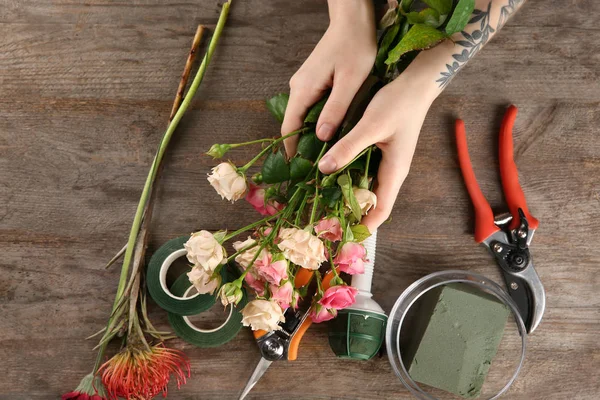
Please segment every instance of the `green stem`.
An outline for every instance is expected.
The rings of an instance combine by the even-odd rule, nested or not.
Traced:
[[[277,140],[273,138],[267,138],[263,139],[259,139],[251,141],[240,143],[230,144],[228,145],[232,148],[237,148],[242,146],[255,144],[267,142],[271,142],[275,140]]]
[[[309,129],[307,128],[303,128],[276,139],[274,139],[272,143],[264,149],[256,156],[242,167],[237,169],[243,173],[244,173],[257,161],[269,151],[273,146],[282,141],[288,138],[301,133]]]
[[[223,243],[236,236],[240,234],[256,227],[277,217],[281,214],[282,214],[282,211],[279,211],[279,212],[273,215],[272,215],[260,220],[241,228],[233,232],[228,235],[223,239]]]
[[[317,206],[319,202],[319,190],[318,179],[320,171],[317,167],[316,169],[315,176],[315,193],[313,205],[310,218],[309,225],[311,225],[314,223],[316,215]],[[315,163],[317,165],[323,156],[327,147],[327,143],[324,143]]]
[[[128,241],[120,276],[114,303],[113,308],[118,304],[125,288],[132,256],[139,231],[145,205],[147,201],[151,186],[155,179],[158,170],[158,166],[164,156],[165,151],[174,132],[191,102],[202,81],[224,27],[229,11],[230,1],[223,4],[221,13],[211,40],[206,54],[183,101],[161,140],[157,153],[153,161],[140,198],[132,225]],[[107,344],[107,342],[100,347],[93,372],[96,373],[102,361]]]
[[[372,151],[373,146],[369,146],[368,148],[366,161],[365,165],[364,180],[368,182],[368,177],[369,167]]]
[[[335,277],[338,278],[339,276],[339,275],[336,268],[335,267],[333,259],[332,250],[330,244],[327,245],[328,250],[331,267],[331,271],[332,270]]]
[[[301,216],[303,212],[307,202],[308,198],[308,193],[305,193],[305,194],[297,212],[296,217],[294,223],[295,225],[299,225]]]

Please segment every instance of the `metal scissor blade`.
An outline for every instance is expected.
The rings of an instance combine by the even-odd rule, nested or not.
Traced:
[[[243,400],[248,394],[268,369],[272,362],[262,357],[258,363],[247,384],[240,396],[238,400]]]

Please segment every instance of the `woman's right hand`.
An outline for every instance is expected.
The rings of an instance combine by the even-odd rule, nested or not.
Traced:
[[[316,126],[316,135],[323,141],[329,141],[336,132],[344,117],[353,98],[369,74],[373,66],[377,50],[375,19],[373,0],[329,0],[330,25],[324,35],[308,58],[290,80],[290,95],[281,130],[282,136],[301,128],[306,114],[310,107],[320,100],[327,90],[331,89],[331,93],[321,113]],[[290,157],[295,155],[298,137],[294,136],[284,142],[287,154]]]

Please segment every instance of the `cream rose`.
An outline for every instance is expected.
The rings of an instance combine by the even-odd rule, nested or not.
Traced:
[[[211,273],[216,269],[218,265],[225,263],[227,259],[226,252],[222,245],[217,240],[212,233],[204,230],[192,234],[191,238],[183,245],[187,252],[187,259],[196,266],[201,266],[206,272]]]
[[[235,257],[235,261],[245,269],[249,266],[251,262],[254,258],[259,247],[260,246],[256,246],[241,253]],[[246,241],[237,241],[233,243],[233,247],[236,252],[253,245],[257,242],[249,236]],[[262,262],[263,258],[268,254],[267,250],[262,249],[260,254],[254,263],[258,263]]]
[[[356,187],[353,187],[354,195],[358,203],[361,210],[361,215],[367,215],[368,211],[376,207],[377,203],[377,198],[375,194],[369,190]]]
[[[242,198],[243,198],[247,190],[247,185],[244,176],[238,172],[235,166],[228,162],[225,162],[218,165],[212,169],[212,173],[208,175],[208,180],[213,187],[222,198],[226,198],[233,202]]]
[[[281,240],[277,245],[287,259],[293,263],[310,270],[317,270],[322,263],[326,261],[325,253],[325,249],[322,241],[318,238],[307,231],[294,228],[285,228],[278,233]]]
[[[285,321],[281,307],[274,301],[256,299],[248,303],[241,311],[243,316],[242,323],[245,326],[250,326],[254,330],[263,330],[267,331],[280,330],[281,328],[278,324]]]
[[[221,282],[221,277],[222,276],[218,275],[211,279],[211,274],[206,272],[203,268],[193,267],[191,271],[187,273],[188,278],[190,282],[196,289],[198,293],[202,294],[206,294],[208,293],[213,294],[219,286]]]

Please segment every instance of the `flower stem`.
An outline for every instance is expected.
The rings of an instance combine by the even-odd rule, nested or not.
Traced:
[[[259,139],[251,141],[239,143],[231,144],[228,145],[232,148],[234,148],[243,147],[241,146],[256,144],[266,142],[271,142],[275,140],[277,140],[273,138],[266,138],[262,139]]]
[[[364,182],[367,182],[367,187],[368,185],[368,178],[369,166],[372,152],[373,146],[369,146],[368,148],[366,160],[365,164],[364,179],[363,177]],[[366,186],[365,189],[367,188]]]
[[[212,38],[204,58],[184,99],[162,138],[157,152],[153,161],[142,191],[130,232],[120,276],[114,303],[113,308],[118,304],[124,291],[128,275],[131,260],[138,235],[144,210],[152,184],[154,181],[158,170],[158,166],[164,156],[165,151],[174,132],[191,102],[202,81],[224,27],[229,12],[230,0],[223,4],[221,13]],[[93,373],[96,373],[101,363],[108,341],[100,347]]]
[[[273,219],[277,217],[281,214],[282,214],[282,211],[279,211],[279,212],[275,214],[255,222],[239,229],[233,232],[228,235],[223,239],[223,243],[236,236],[241,233],[245,232]]]
[[[264,149],[256,156],[246,164],[237,169],[243,173],[253,165],[257,161],[269,151],[273,146],[282,141],[288,138],[301,133],[309,129],[310,128],[302,128],[276,139],[274,139],[272,143]]]
[[[335,277],[338,278],[339,276],[339,275],[335,266],[332,253],[331,245],[329,244],[327,244],[327,245],[329,256],[331,267],[331,269]]]
[[[312,225],[314,223],[316,215],[317,206],[319,202],[319,191],[318,178],[320,171],[317,166],[315,174],[315,192],[312,210],[309,222],[309,225]],[[324,143],[315,163],[316,167],[323,156],[327,147],[327,143]]]

